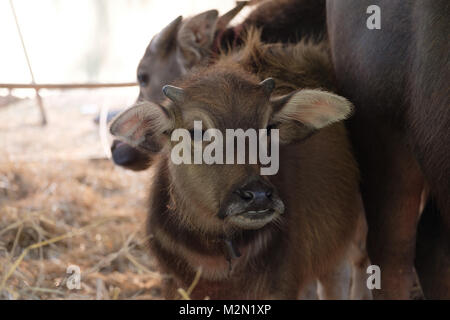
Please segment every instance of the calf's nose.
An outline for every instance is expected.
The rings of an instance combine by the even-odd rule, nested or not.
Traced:
[[[260,183],[252,183],[236,190],[235,193],[239,195],[239,196],[246,204],[250,209],[258,210],[267,208],[270,205],[273,191],[271,187],[266,186]]]

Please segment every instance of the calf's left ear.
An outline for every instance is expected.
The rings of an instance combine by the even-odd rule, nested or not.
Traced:
[[[328,92],[319,90],[303,89],[284,96],[270,100],[273,108],[273,114],[271,122],[276,123],[280,131],[280,141],[286,143],[294,142],[305,138],[314,132],[333,123],[341,121],[347,118],[351,115],[353,108],[352,104],[346,99],[338,95]]]
[[[110,126],[110,130],[111,134],[134,147],[148,153],[156,153],[160,151],[167,137],[165,133],[173,127],[173,122],[169,112],[162,106],[149,102],[144,102],[135,105],[122,112],[113,121]]]

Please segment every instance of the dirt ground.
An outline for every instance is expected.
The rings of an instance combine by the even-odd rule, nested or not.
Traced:
[[[104,90],[57,93],[43,99],[50,123],[45,127],[39,127],[39,116],[34,99],[0,99],[0,211],[0,299],[157,299],[161,297],[161,282],[166,277],[158,272],[154,259],[149,255],[145,237],[145,212],[146,190],[152,172],[136,173],[115,167],[105,156],[99,139],[98,126],[91,121],[100,107],[106,105],[112,108],[118,108],[128,105],[134,100],[135,94],[134,90]],[[74,278],[70,266],[79,267],[81,272],[80,289],[68,289]]]

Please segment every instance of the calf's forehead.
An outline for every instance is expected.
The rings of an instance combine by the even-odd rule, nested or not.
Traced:
[[[258,84],[242,80],[238,82],[234,78],[233,81],[226,81],[226,79],[218,79],[215,81],[206,81],[197,83],[193,86],[186,88],[186,101],[182,108],[184,123],[196,120],[201,120],[207,123],[206,126],[211,127],[210,123],[214,123],[214,127],[219,129],[236,128],[260,128],[266,124],[270,110],[269,99]]]

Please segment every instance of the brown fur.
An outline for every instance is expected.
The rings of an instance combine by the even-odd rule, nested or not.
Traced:
[[[242,177],[255,174],[257,168],[249,165],[216,166],[214,177],[205,165],[187,165],[182,169],[172,164],[168,157],[168,148],[164,148],[155,160],[155,174],[150,193],[148,232],[152,234],[151,247],[164,269],[175,276],[176,280],[168,290],[168,297],[175,297],[177,287],[187,288],[193,280],[195,272],[201,267],[203,271],[201,280],[192,294],[193,298],[233,299],[296,298],[301,288],[315,279],[333,271],[349,248],[360,212],[357,169],[343,123],[337,123],[322,129],[301,143],[287,145],[280,148],[280,170],[275,176],[265,176],[276,188],[286,207],[285,214],[275,221],[258,230],[241,230],[226,226],[216,217],[217,200],[225,196]],[[258,89],[258,82],[269,74],[276,79],[275,96],[300,88],[332,88],[332,74],[326,54],[321,45],[303,44],[286,47],[280,45],[262,46],[254,36],[244,51],[224,58],[214,66],[192,75],[180,82],[190,102],[179,106],[183,114],[206,105],[211,106],[201,112],[208,113],[218,128],[262,128],[267,117],[264,96]],[[223,243],[223,237],[231,237],[243,255],[232,261],[232,271],[229,270]]]
[[[318,40],[326,37],[327,32],[326,27],[326,9],[325,0],[265,0],[254,10],[250,14],[243,23],[244,28],[256,28],[261,29],[261,37],[262,41],[267,43],[282,42],[290,42],[295,43],[302,39],[313,39]]]

